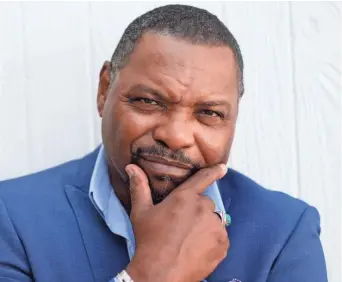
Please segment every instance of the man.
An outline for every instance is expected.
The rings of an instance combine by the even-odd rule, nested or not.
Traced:
[[[169,5],[154,9],[133,21],[125,31],[110,61],[105,63],[101,71],[97,99],[98,111],[102,119],[103,145],[85,157],[39,173],[0,183],[0,281],[132,281],[195,282],[205,280],[219,282],[237,281],[250,282],[327,281],[324,257],[319,237],[320,225],[317,210],[305,203],[284,194],[267,190],[236,171],[225,169],[233,140],[239,105],[243,92],[243,62],[239,47],[233,36],[218,18],[204,10],[184,5]]]

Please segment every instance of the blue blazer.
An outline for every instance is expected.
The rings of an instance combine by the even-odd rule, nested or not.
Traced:
[[[108,282],[129,263],[125,240],[119,236],[112,234],[90,201],[88,195],[89,185],[98,150],[82,158],[32,175],[0,182],[0,281],[74,282]],[[212,274],[207,278],[207,282],[227,282],[231,281],[252,282],[321,282],[327,281],[325,261],[319,237],[320,229],[319,215],[316,209],[299,200],[293,198],[285,194],[264,189],[254,182],[236,171],[230,169],[227,174],[218,184],[226,210],[232,217],[233,222],[228,231],[231,246],[227,256]]]

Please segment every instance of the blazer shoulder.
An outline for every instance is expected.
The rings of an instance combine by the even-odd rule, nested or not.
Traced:
[[[242,274],[247,269],[251,269],[251,273],[259,265],[267,273],[269,272],[267,281],[326,281],[326,272],[323,252],[319,237],[320,233],[320,219],[317,210],[301,200],[281,192],[266,189],[251,179],[236,171],[230,170],[219,184],[223,200],[231,203],[225,207],[232,218],[232,225],[227,228],[231,245],[229,251],[230,257],[254,257],[259,259],[239,261],[239,265],[243,265]]]
[[[303,214],[310,206],[304,201],[287,194],[283,192],[272,190],[265,188],[253,180],[239,172],[230,169],[227,174],[222,180],[222,184],[219,185],[223,199],[226,197],[231,197],[231,202],[230,209],[237,212],[243,216],[256,219],[259,218],[267,219],[271,225],[278,221],[285,223],[288,223],[291,227],[298,222]]]
[[[91,174],[96,158],[96,151],[95,151],[81,158],[72,160],[56,166],[34,173],[16,178],[0,181],[0,198],[2,198],[4,202],[9,202],[20,198],[28,200],[33,198],[38,199],[42,199],[48,195],[52,196],[57,193],[63,192],[66,184],[77,184],[83,181],[84,182],[90,181]]]
[[[33,192],[41,187],[50,188],[55,185],[63,182],[67,179],[72,175],[77,162],[78,161],[74,160],[69,162],[61,164],[57,166],[30,174],[11,179],[0,181],[0,195],[5,196],[8,194],[13,194],[21,193],[28,189],[31,192]]]

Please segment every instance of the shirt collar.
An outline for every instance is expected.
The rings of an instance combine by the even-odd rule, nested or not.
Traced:
[[[111,184],[108,169],[107,160],[104,149],[102,144],[99,151],[90,182],[89,195],[91,201],[104,220],[109,229],[115,234],[119,235],[126,239],[127,243],[127,246],[130,257],[132,257],[134,252],[135,244],[133,231],[129,217],[126,211],[117,197]]]
[[[101,145],[95,164],[91,178],[89,192],[89,196],[93,204],[100,214],[105,220],[105,213],[108,209],[109,200],[112,187],[109,177],[107,164],[105,155],[103,145]]]

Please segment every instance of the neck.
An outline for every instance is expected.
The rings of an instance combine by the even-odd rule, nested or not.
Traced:
[[[109,175],[111,184],[114,190],[114,192],[118,198],[128,214],[130,214],[131,207],[131,203],[129,189],[129,184],[122,179],[116,169],[114,168],[110,165],[108,165],[109,171]]]

